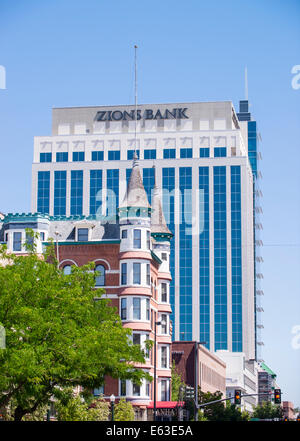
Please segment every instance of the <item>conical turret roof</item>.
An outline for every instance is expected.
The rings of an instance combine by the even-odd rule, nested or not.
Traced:
[[[153,193],[152,202],[151,228],[151,233],[161,233],[171,235],[173,236],[167,225],[164,214],[162,209],[161,200],[161,189],[158,188],[155,178],[155,185]]]
[[[149,205],[148,199],[143,183],[136,153],[134,155],[133,166],[128,184],[127,183],[127,188],[125,196],[122,202],[119,207],[121,208],[128,207],[137,207],[150,208],[150,203]]]

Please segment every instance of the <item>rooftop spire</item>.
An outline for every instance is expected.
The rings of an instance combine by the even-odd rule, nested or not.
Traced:
[[[152,200],[152,208],[153,210],[151,218],[151,233],[161,233],[165,234],[172,235],[172,234],[167,225],[162,208],[161,201],[161,189],[158,188],[156,176],[156,171],[155,166],[153,166],[154,170],[155,183],[154,188]]]
[[[123,201],[120,205],[120,208],[129,207],[149,208],[150,206],[146,192],[144,188],[143,182],[139,166],[138,159],[136,152],[134,152],[133,160],[133,164],[131,174],[128,182],[127,187],[126,193]]]

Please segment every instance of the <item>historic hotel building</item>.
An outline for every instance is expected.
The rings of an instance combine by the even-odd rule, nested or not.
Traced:
[[[96,289],[105,288],[105,298],[111,299],[112,305],[117,307],[124,327],[133,329],[132,342],[144,348],[146,339],[154,340],[155,327],[157,332],[157,357],[156,361],[157,375],[157,402],[170,400],[171,360],[171,336],[172,328],[170,320],[171,309],[169,301],[171,276],[170,271],[170,242],[173,235],[168,229],[163,213],[160,198],[160,190],[155,185],[151,207],[144,187],[137,159],[135,156],[123,201],[118,205],[118,218],[115,222],[101,221],[95,215],[85,216],[52,216],[40,214],[9,214],[0,221],[0,241],[6,243],[9,251],[19,254],[25,253],[26,228],[30,228],[41,235],[37,245],[37,251],[42,253],[42,248],[50,238],[54,239],[60,266],[66,274],[71,271],[72,265],[80,266],[90,262],[95,262],[95,269],[101,274],[96,277]],[[137,407],[140,413],[139,417],[146,420],[147,408],[153,407],[154,383],[143,382],[140,386],[129,381],[107,378],[101,390],[95,390],[94,393],[108,397],[113,393],[117,398],[124,397]],[[138,365],[153,377],[154,371],[154,348],[146,353],[145,365]]]

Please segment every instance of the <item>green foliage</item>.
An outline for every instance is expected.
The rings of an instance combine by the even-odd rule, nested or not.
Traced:
[[[199,415],[201,411],[201,416],[205,418],[209,421],[245,421],[249,420],[249,416],[248,412],[244,411],[242,412],[239,407],[236,407],[236,405],[230,403],[230,401],[226,401],[220,402],[208,405],[199,410],[198,417],[200,421]],[[203,403],[207,403],[213,401],[222,399],[222,393],[219,391],[212,393],[208,392],[204,393],[198,387],[198,400],[199,404]]]
[[[261,404],[257,405],[254,409],[252,417],[255,418],[263,419],[267,419],[282,418],[283,416],[283,411],[280,405],[276,405],[268,401],[265,401]]]
[[[17,256],[6,253],[5,248],[0,247],[0,260],[7,262],[6,266],[0,266],[0,323],[6,330],[6,349],[0,349],[0,408],[7,406],[13,398],[16,404],[14,418],[19,421],[26,414],[35,412],[39,407],[47,404],[51,396],[56,397],[61,388],[81,386],[88,389],[98,388],[103,384],[105,374],[115,378],[130,379],[138,384],[144,376],[150,380],[148,375],[140,369],[133,367],[133,362],[144,363],[144,355],[139,346],[131,344],[129,337],[131,330],[123,328],[120,318],[115,309],[111,307],[106,299],[95,301],[93,263],[79,268],[74,266],[70,275],[66,275],[58,268],[53,247],[50,247],[44,258],[37,256],[33,250],[26,256]],[[97,297],[104,292],[97,290]]]
[[[89,421],[88,415],[88,411],[87,406],[80,396],[74,396],[64,403],[62,402],[57,402],[55,405],[57,412],[57,421]]]
[[[92,404],[88,411],[88,417],[89,421],[108,421],[110,418],[110,404],[102,398],[100,398],[95,401]]]
[[[115,405],[114,420],[117,421],[134,421],[134,410],[132,404],[124,399],[125,398],[121,398],[119,402]]]
[[[172,374],[171,381],[171,400],[174,401],[183,401],[183,396],[180,397],[180,386],[184,387],[186,385],[185,384],[182,380],[181,374],[179,373],[177,369],[174,360],[171,369],[171,376]]]

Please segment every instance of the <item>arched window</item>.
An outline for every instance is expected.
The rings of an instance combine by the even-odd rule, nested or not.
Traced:
[[[95,267],[95,271],[96,271],[100,274],[96,275],[95,281],[96,279],[95,286],[105,286],[105,269],[103,265],[98,265]]]
[[[65,275],[70,275],[71,273],[71,267],[70,265],[66,265],[63,267],[63,271]]]

